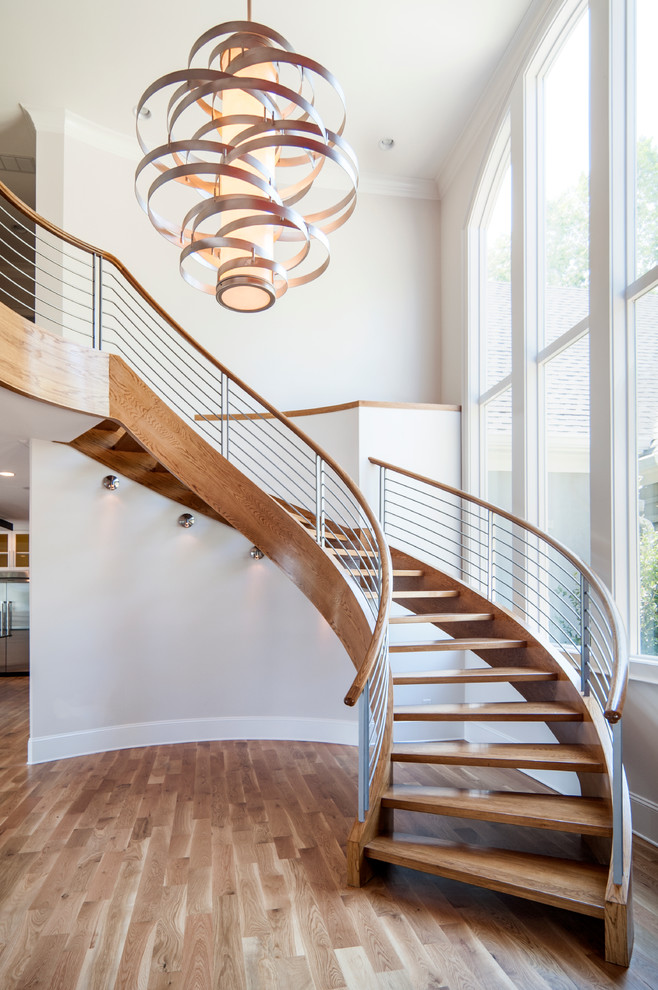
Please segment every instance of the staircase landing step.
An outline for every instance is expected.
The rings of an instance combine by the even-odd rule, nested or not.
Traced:
[[[488,744],[461,742],[434,742],[430,743],[398,743],[393,746],[391,758],[393,762],[402,762],[465,766],[484,766],[600,773],[606,772],[602,756],[589,747],[577,745],[563,745],[555,743],[527,744],[508,743]]]
[[[394,721],[522,721],[582,721],[583,715],[581,711],[565,703],[553,702],[496,702],[492,703],[468,703],[404,706],[394,708]]]
[[[420,643],[397,644],[390,646],[389,653],[440,651],[453,651],[466,650],[473,651],[495,649],[510,649],[527,647],[526,640],[495,638],[457,638]]]
[[[365,853],[368,858],[387,862],[484,887],[600,918],[604,917],[608,868],[595,864],[485,847],[474,847],[398,834],[391,836],[378,836],[365,846]]]
[[[558,673],[525,667],[484,667],[447,670],[435,670],[397,673],[393,673],[393,684],[398,685],[427,684],[512,682],[524,682],[549,681],[557,679]]]
[[[382,797],[384,807],[484,821],[496,822],[591,835],[610,836],[612,831],[610,806],[600,798],[541,793],[460,789],[412,785],[397,785],[389,788]]]

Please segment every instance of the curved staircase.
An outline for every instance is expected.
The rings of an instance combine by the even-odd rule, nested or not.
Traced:
[[[83,453],[187,507],[234,526],[276,562],[318,608],[339,637],[358,670],[345,702],[359,705],[358,817],[348,841],[348,883],[365,883],[376,861],[392,863],[604,918],[607,960],[627,966],[632,944],[630,905],[630,808],[622,767],[620,730],[627,671],[621,626],[609,596],[588,569],[540,532],[470,496],[382,463],[381,520],[393,552],[364,497],[335,462],[274,408],[225,369],[168,317],[115,258],[73,239],[37,216],[0,185],[6,257],[0,280],[0,384],[28,396],[96,415],[100,421],[72,444]],[[544,849],[547,832],[582,835],[585,855],[534,852],[510,839],[509,827],[537,832],[536,848]],[[505,831],[499,846],[462,841],[441,834],[442,821],[482,822]],[[576,773],[581,793],[561,795],[518,771]],[[418,770],[418,784],[396,784],[393,769],[402,762]],[[544,726],[546,739],[523,742],[520,724]],[[394,830],[399,815],[419,821],[413,832]],[[415,726],[416,741],[395,741],[397,730]],[[490,728],[506,722],[509,740]],[[403,697],[413,691],[429,695],[429,700]],[[494,739],[473,738],[477,728]],[[487,783],[494,767],[497,784]],[[501,784],[505,770],[515,776]]]

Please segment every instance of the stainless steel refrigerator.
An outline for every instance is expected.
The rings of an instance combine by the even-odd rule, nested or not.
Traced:
[[[0,574],[0,675],[29,673],[29,580],[23,577]]]

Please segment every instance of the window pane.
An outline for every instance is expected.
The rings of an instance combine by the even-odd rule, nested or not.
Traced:
[[[656,94],[658,90],[658,62],[655,51],[658,34],[658,5],[655,0],[637,0],[636,103],[636,277],[658,264],[658,111],[656,107]]]
[[[570,34],[545,78],[543,87],[544,125],[544,242],[542,251],[544,262],[544,309],[543,345],[547,345],[587,316],[589,307],[589,16],[585,15]]]
[[[485,419],[486,453],[486,481],[487,485],[486,498],[499,507],[511,511],[511,471],[512,449],[511,443],[512,397],[511,389],[507,389],[501,395],[487,403],[484,410]]]
[[[486,260],[487,273],[486,280],[486,355],[485,390],[511,373],[511,168],[508,167],[498,193],[486,232],[487,255]]]
[[[658,390],[656,383],[658,372],[658,288],[638,299],[635,305],[636,344],[637,358],[636,424],[638,447],[638,477],[640,600],[640,650],[644,654],[658,655],[658,401]]]
[[[546,528],[549,533],[586,561],[590,555],[589,455],[590,439],[589,396],[589,337],[585,336],[551,361],[544,368],[546,468]]]

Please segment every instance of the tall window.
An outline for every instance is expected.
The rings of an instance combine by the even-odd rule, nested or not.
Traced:
[[[589,557],[589,458],[590,436],[589,405],[589,349],[587,336],[589,303],[589,18],[587,10],[563,38],[539,84],[543,112],[540,116],[541,164],[539,179],[539,201],[543,222],[538,229],[537,255],[541,265],[539,339],[540,395],[544,398],[540,406],[539,427],[542,436],[539,485],[540,503],[543,509],[540,521],[547,531],[588,561]]]
[[[471,223],[486,231],[486,251],[470,255],[471,278],[479,280],[479,365],[477,369],[478,417],[470,417],[480,461],[470,456],[469,469],[480,467],[480,492],[544,528],[587,561],[591,555],[604,580],[612,585],[628,625],[632,651],[658,660],[658,118],[657,0],[607,0],[599,4],[575,0],[555,5],[559,13],[516,78],[507,126],[511,171],[502,183],[500,170],[485,174],[475,202]],[[475,381],[474,342],[470,337],[469,366]],[[495,203],[489,213],[475,210],[482,200]],[[510,323],[502,320],[511,287]],[[590,450],[593,424],[597,449]],[[514,215],[507,207],[510,186]],[[590,59],[590,33],[596,44]],[[590,163],[590,146],[597,151]]]
[[[635,390],[635,429],[637,449],[637,536],[639,581],[638,608],[640,653],[658,656],[658,265],[658,115],[655,101],[658,90],[658,65],[655,52],[655,40],[658,30],[658,6],[654,0],[636,0],[635,155],[635,280],[629,294],[632,303],[635,334],[636,375]]]

